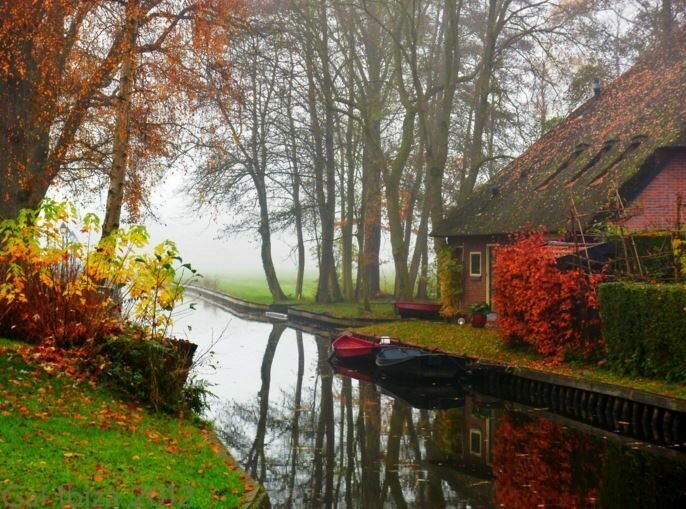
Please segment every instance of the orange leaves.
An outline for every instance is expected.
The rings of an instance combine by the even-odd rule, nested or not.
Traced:
[[[511,245],[497,247],[494,271],[494,299],[504,340],[510,343],[524,343],[556,362],[561,361],[565,353],[587,356],[596,352],[600,344],[596,286],[603,277],[596,275],[586,276],[582,270],[571,270],[563,271],[557,268],[554,254],[546,248],[543,233],[519,234]]]

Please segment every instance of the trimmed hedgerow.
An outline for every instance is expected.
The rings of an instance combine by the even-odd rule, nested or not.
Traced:
[[[606,344],[608,365],[617,372],[661,378],[672,381],[686,381],[686,284],[657,284],[621,282],[601,285],[599,290],[602,331]]]

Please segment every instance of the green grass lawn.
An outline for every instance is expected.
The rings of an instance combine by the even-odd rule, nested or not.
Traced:
[[[13,343],[0,339],[0,481],[5,505],[16,507],[169,507],[238,507],[242,495],[253,488],[245,485],[239,470],[218,454],[219,450],[207,431],[187,420],[151,413],[140,407],[124,402],[105,390],[65,376],[49,375],[39,368],[27,364],[17,352]]]
[[[603,382],[673,397],[686,398],[686,384],[674,384],[646,378],[622,376],[591,363],[577,362],[555,366],[546,363],[543,357],[519,348],[515,349],[506,346],[500,339],[498,330],[493,328],[477,329],[470,326],[427,321],[412,320],[380,324],[357,329],[366,334],[391,336],[422,347],[435,348],[449,352],[469,355],[485,360],[495,361],[518,367],[525,367],[574,377],[590,381]]]
[[[304,281],[303,298],[295,301],[295,289],[296,277],[294,273],[280,276],[280,283],[284,292],[289,299],[278,303],[292,305],[313,312],[326,313],[336,317],[347,318],[354,318],[358,317],[392,319],[396,318],[390,300],[371,302],[372,311],[370,312],[364,310],[361,304],[353,303],[339,303],[324,305],[314,303],[317,286],[317,275],[312,273],[306,275]],[[204,278],[203,284],[238,298],[262,304],[272,304],[273,301],[263,274],[246,274],[232,275],[224,274],[222,275],[209,275]]]
[[[266,281],[263,274],[229,274],[207,275],[201,283],[238,298],[262,304],[272,304],[273,300]],[[280,277],[280,283],[285,294],[289,298],[287,302],[298,303],[295,299],[295,288],[296,278],[295,274],[287,274]],[[316,292],[317,282],[316,275],[308,274],[304,277],[303,302],[311,302],[314,298]]]

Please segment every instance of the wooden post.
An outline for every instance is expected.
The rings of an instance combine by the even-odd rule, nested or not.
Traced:
[[[638,271],[640,276],[643,276],[642,266],[636,245],[632,234],[629,232],[628,234],[630,241],[632,249],[632,253],[635,258]],[[619,210],[622,217],[626,217],[626,210],[624,206],[623,201],[619,193],[619,189],[615,187],[615,192]],[[620,226],[620,232],[622,235],[623,241],[624,243],[624,230]],[[627,265],[629,264],[628,257],[627,259]],[[625,253],[626,251],[626,245],[625,247]]]
[[[682,201],[682,195],[677,192],[676,213],[675,231],[673,233],[673,245],[675,240],[682,241],[682,222],[681,211],[683,206]],[[681,260],[682,253],[684,253],[684,249],[680,244],[676,250],[673,249],[674,269],[674,275],[675,281],[679,281],[682,269]]]
[[[575,228],[578,227],[580,236],[582,243],[585,255],[588,272],[589,276],[592,272],[592,269],[587,245],[584,233],[583,228],[579,215],[578,211],[574,202],[573,196],[570,189],[570,203],[575,226]]]

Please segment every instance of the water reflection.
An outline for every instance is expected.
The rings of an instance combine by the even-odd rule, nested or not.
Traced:
[[[660,447],[634,443],[596,429],[478,393],[478,387],[443,387],[436,384],[420,388],[401,380],[375,382],[362,376],[357,379],[335,373],[327,361],[330,339],[297,332],[282,325],[256,324],[230,317],[212,305],[202,304],[194,317],[196,341],[212,336],[211,326],[220,331],[229,322],[224,338],[215,345],[219,370],[208,373],[220,396],[211,412],[219,434],[247,471],[267,487],[273,507],[292,508],[348,507],[353,508],[536,508],[655,508],[686,507],[686,455]]]

